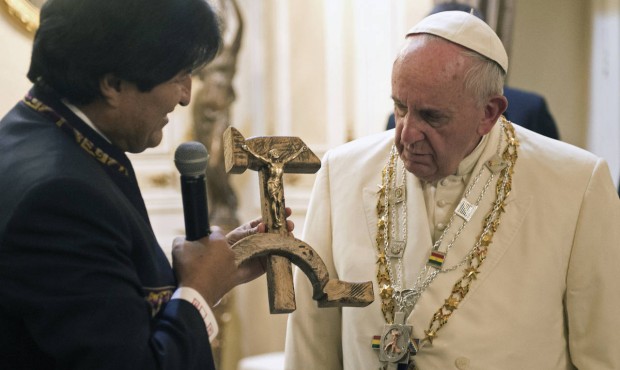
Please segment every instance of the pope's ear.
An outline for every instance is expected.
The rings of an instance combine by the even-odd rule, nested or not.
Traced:
[[[502,95],[496,95],[489,99],[484,107],[484,116],[482,121],[478,128],[478,134],[482,136],[490,132],[496,122],[499,118],[505,111],[508,105],[507,99]]]
[[[120,98],[120,94],[122,89],[122,80],[112,74],[107,74],[100,78],[99,84],[100,90],[104,100],[115,106]]]

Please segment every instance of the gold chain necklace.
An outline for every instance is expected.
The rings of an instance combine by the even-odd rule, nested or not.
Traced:
[[[508,144],[501,157],[503,168],[500,173],[496,188],[496,198],[491,209],[485,218],[485,223],[476,243],[464,260],[467,266],[464,271],[464,275],[455,283],[449,297],[433,316],[422,342],[431,344],[437,333],[447,322],[449,318],[470,290],[471,283],[475,280],[486,257],[488,248],[500,223],[501,215],[504,211],[505,201],[511,190],[512,176],[517,158],[518,141],[515,136],[514,128],[502,115],[501,124]],[[381,309],[386,322],[391,325],[394,321],[394,312],[396,305],[394,283],[390,275],[390,268],[385,251],[386,239],[390,235],[385,231],[390,229],[390,206],[389,198],[390,192],[398,189],[391,189],[395,183],[396,169],[396,164],[398,157],[397,151],[391,151],[388,161],[382,172],[382,185],[378,192],[377,213],[378,217],[377,226],[376,244],[378,256],[377,263],[377,278],[381,301]],[[488,167],[498,168],[498,163],[487,163]]]

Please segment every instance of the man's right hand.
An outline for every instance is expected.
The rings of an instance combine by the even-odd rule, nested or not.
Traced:
[[[177,237],[173,243],[172,253],[173,267],[180,287],[190,287],[198,291],[212,308],[229,291],[236,286],[250,281],[262,275],[265,271],[266,257],[260,257],[245,262],[238,267],[236,266],[234,253],[230,247],[235,243],[248,236],[258,233],[265,233],[266,227],[259,218],[239,226],[224,237],[219,227],[215,226],[211,227],[212,233],[208,236],[196,241],[188,241],[183,237]],[[287,220],[287,228],[291,236],[295,225],[292,221]],[[286,218],[292,214],[291,209],[287,207],[285,211]]]
[[[226,293],[239,284],[238,269],[235,263],[235,256],[219,227],[213,226],[211,235],[196,241],[188,241],[183,237],[177,237],[173,243],[172,253],[173,267],[180,287],[190,287],[199,292],[209,305],[212,308]]]

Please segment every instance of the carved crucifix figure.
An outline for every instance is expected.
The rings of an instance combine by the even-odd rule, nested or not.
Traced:
[[[318,301],[319,307],[350,306],[366,306],[374,300],[372,282],[351,283],[329,278],[326,266],[317,253],[307,244],[291,236],[286,228],[283,177],[284,173],[315,173],[320,167],[320,159],[297,137],[257,137],[246,140],[234,127],[230,127],[224,132],[225,170],[230,173],[242,173],[248,168],[259,172],[262,217],[267,229],[267,234],[254,234],[236,243],[232,248],[236,255],[237,264],[259,256],[270,256],[266,269],[271,313],[290,313],[296,309],[292,274],[291,261],[295,263],[308,277],[313,287],[313,298]]]
[[[262,160],[267,168],[266,192],[269,196],[272,220],[274,221],[274,229],[280,229],[285,226],[283,222],[285,213],[284,208],[283,181],[284,167],[287,163],[296,158],[308,148],[304,144],[298,150],[292,153],[286,152],[282,153],[277,149],[270,149],[267,154],[267,157],[253,151],[248,145],[244,144],[242,148],[250,153],[255,157]]]

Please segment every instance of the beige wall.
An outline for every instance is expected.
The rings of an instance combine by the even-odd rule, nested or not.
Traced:
[[[589,85],[590,95],[589,99],[590,103],[587,149],[598,155],[607,159],[613,177],[617,185],[620,177],[620,103],[620,42],[620,0],[592,0],[591,18],[592,22],[592,55],[590,65],[590,81]]]
[[[0,60],[0,116],[2,116],[28,91],[30,84],[26,77],[30,58],[32,38],[32,34],[22,30],[21,25],[5,11],[6,9],[4,4],[0,4],[0,48],[2,57]]]
[[[590,50],[590,1],[586,0],[565,1],[561,0],[519,0],[516,6],[514,33],[510,63],[508,85],[540,93],[545,97],[551,112],[557,122],[562,140],[585,148],[588,115],[589,93],[588,89]]]

